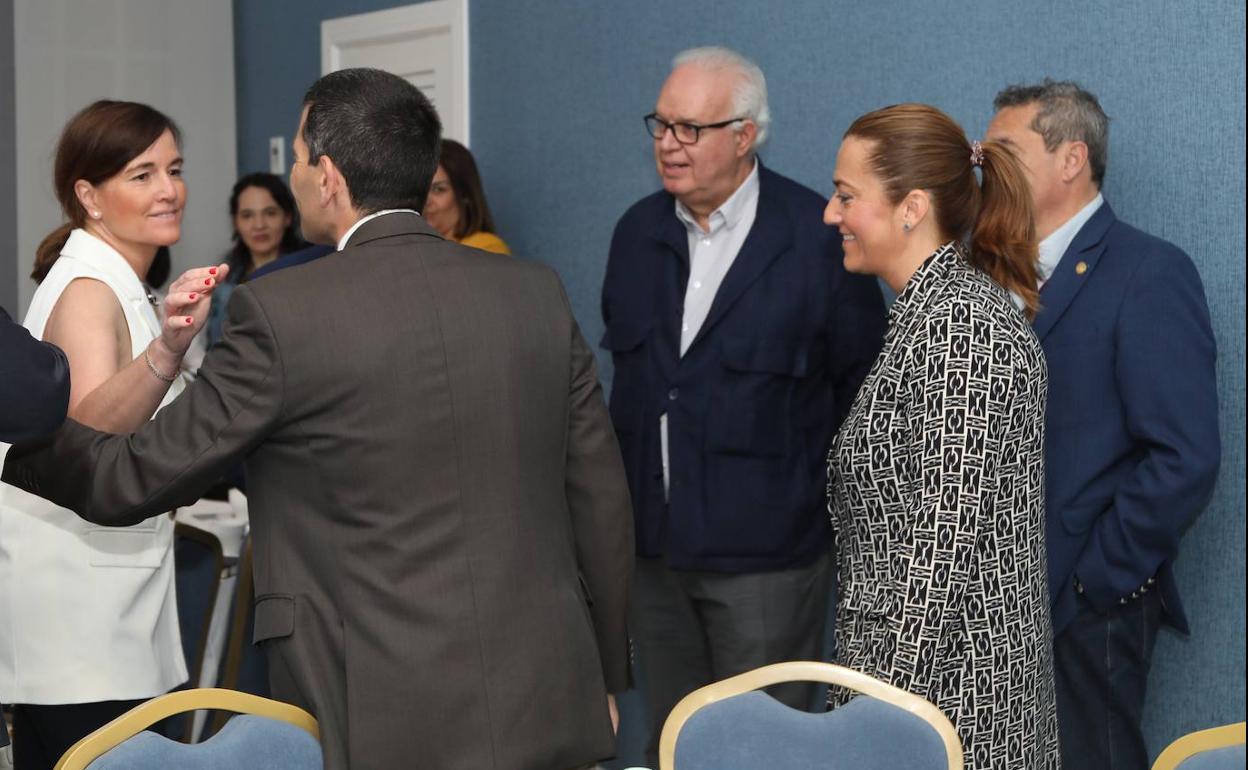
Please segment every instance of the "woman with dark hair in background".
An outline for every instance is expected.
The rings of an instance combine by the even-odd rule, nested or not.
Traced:
[[[443,139],[439,163],[422,213],[425,219],[446,238],[476,248],[501,254],[510,254],[510,248],[497,234],[474,158],[465,146],[455,141]]]
[[[232,238],[234,245],[227,257],[231,279],[220,286],[213,299],[206,335],[209,348],[219,340],[233,286],[246,282],[254,271],[279,257],[308,246],[299,235],[298,214],[294,199],[285,183],[277,176],[262,171],[242,176],[233,187],[229,200],[229,208],[233,229]]]
[[[838,662],[925,698],[951,718],[962,739],[967,769],[1036,770],[1059,767],[1044,527],[1043,424],[1048,379],[1043,353],[1027,319],[1037,308],[1035,261],[1037,252],[1030,195],[1021,167],[1004,144],[969,142],[958,124],[933,107],[906,103],[863,115],[848,129],[837,156],[834,193],[824,219],[842,233],[846,269],[878,276],[896,292],[883,348],[834,441],[829,456],[829,501],[839,558],[839,591],[836,629]],[[836,706],[851,695],[835,687],[828,698]]]
[[[161,311],[145,282],[159,249],[179,240],[186,196],[178,127],[166,116],[147,105],[100,100],[70,119],[57,146],[53,186],[67,221],[40,243],[32,276],[39,283],[23,325],[34,335],[63,349],[70,368],[69,417],[97,429],[118,434],[134,431],[182,391],[179,371],[185,351],[207,318],[210,295],[218,280],[229,275],[226,265],[187,271],[171,285]],[[14,704],[15,765],[26,770],[49,770],[71,744],[140,702],[170,690],[188,678],[177,624],[171,520],[167,515],[133,527],[111,528],[90,524],[72,512],[13,487],[0,484],[0,693]]]

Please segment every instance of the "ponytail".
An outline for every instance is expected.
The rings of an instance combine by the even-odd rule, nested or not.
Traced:
[[[1032,320],[1039,308],[1039,295],[1037,285],[1037,247],[1031,193],[1020,163],[1009,147],[998,142],[988,141],[982,143],[982,191],[980,208],[971,232],[969,261],[992,278],[1000,285],[1022,299],[1027,317]]]
[[[958,124],[933,106],[904,103],[881,109],[859,117],[845,134],[874,142],[869,163],[882,183],[889,202],[897,206],[910,190],[926,190],[931,197],[941,237],[947,241],[969,239],[969,262],[1023,301],[1026,316],[1033,319],[1039,307],[1036,266],[1037,251],[1031,194],[1021,165],[1009,147],[993,140],[972,146]],[[982,183],[976,180],[974,165],[981,165]]]
[[[46,236],[37,248],[33,271],[30,277],[37,283],[41,283],[59,257],[74,227],[73,223],[65,223]]]

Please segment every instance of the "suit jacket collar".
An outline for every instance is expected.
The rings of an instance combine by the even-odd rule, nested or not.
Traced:
[[[418,214],[401,212],[378,217],[361,225],[350,237],[343,250],[348,250],[376,240],[403,235],[416,235],[429,236],[441,240],[446,240]]]
[[[694,340],[690,343],[689,350],[693,350],[748,288],[775,259],[791,247],[793,240],[793,225],[786,209],[776,193],[778,176],[766,168],[759,159],[759,199],[754,223],[737,256],[717,292],[707,317]],[[685,277],[687,278],[689,258],[687,230],[675,214],[674,202],[670,202],[665,216],[661,217],[654,232],[655,239],[668,246],[683,263]]]
[[[1106,201],[1080,230],[1062,257],[1053,273],[1040,292],[1040,309],[1034,321],[1034,330],[1038,338],[1043,341],[1090,277],[1105,250],[1105,236],[1118,219]]]

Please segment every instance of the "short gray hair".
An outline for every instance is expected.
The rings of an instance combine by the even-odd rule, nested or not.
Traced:
[[[1107,169],[1109,119],[1101,107],[1096,97],[1073,81],[1056,81],[1046,77],[1041,84],[1009,86],[997,94],[994,100],[995,110],[1038,103],[1039,107],[1031,128],[1042,136],[1047,150],[1051,152],[1063,141],[1080,141],[1087,144],[1093,182],[1100,188]]]
[[[688,49],[674,56],[672,69],[688,64],[712,71],[726,69],[734,70],[741,75],[733,91],[733,109],[737,117],[751,120],[757,128],[753,149],[764,143],[768,135],[771,118],[768,102],[766,81],[762,70],[751,60],[727,47],[711,46]]]

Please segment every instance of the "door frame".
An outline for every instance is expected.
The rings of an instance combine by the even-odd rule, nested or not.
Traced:
[[[449,116],[439,109],[444,122],[458,123],[463,143],[469,145],[470,130],[469,77],[468,0],[430,0],[425,2],[384,10],[325,20],[321,25],[322,75],[341,69],[342,50],[376,41],[391,41],[408,37],[418,37],[437,31],[448,30],[451,49],[451,58],[447,87],[456,97],[455,113]]]

